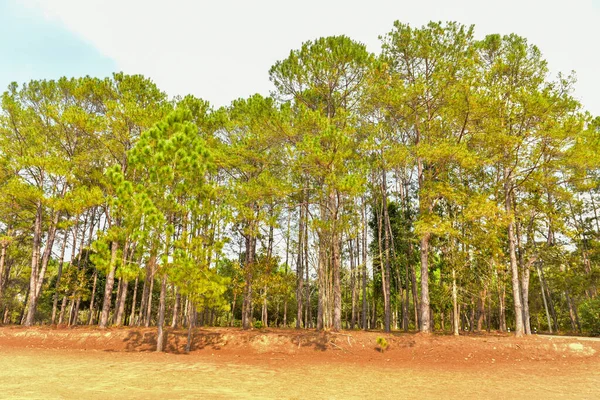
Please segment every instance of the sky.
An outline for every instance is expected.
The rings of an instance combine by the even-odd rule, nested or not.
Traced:
[[[32,79],[90,75],[106,76],[115,70],[146,75],[171,96],[191,93],[218,106],[226,105],[235,99],[257,93],[268,94],[272,88],[267,71],[276,61],[286,58],[291,49],[299,48],[303,42],[323,36],[344,34],[367,45],[369,51],[378,52],[380,48],[379,36],[391,31],[395,19],[418,27],[430,21],[455,21],[468,25],[474,24],[478,39],[490,33],[517,33],[539,47],[549,64],[552,74],[576,72],[578,80],[574,94],[593,115],[600,115],[600,51],[600,0],[502,0],[423,0],[419,1],[387,0],[305,0],[299,1],[263,0],[0,0],[0,90],[12,81],[22,82]]]

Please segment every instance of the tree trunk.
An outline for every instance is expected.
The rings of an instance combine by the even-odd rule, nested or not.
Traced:
[[[149,286],[146,303],[146,308],[144,311],[145,314],[144,319],[144,326],[149,327],[151,323],[152,307],[153,290],[154,282],[154,270],[157,266],[155,264],[156,260],[154,257],[154,263],[152,267]]]
[[[333,211],[334,209],[333,220],[334,225],[332,231],[331,241],[332,251],[332,262],[333,284],[333,331],[340,331],[342,328],[341,322],[342,306],[341,279],[340,280],[341,258],[341,239],[338,234],[338,206],[335,195],[333,192],[330,199]]]
[[[546,297],[546,291],[545,286],[542,279],[539,263],[536,263],[536,267],[540,284],[545,312],[546,313],[548,329],[549,329],[549,333],[552,334],[553,332],[551,320],[549,311],[548,304]]]
[[[261,321],[263,325],[264,328],[268,327],[268,310],[267,305],[268,307],[267,294],[267,286],[265,285],[263,289],[263,300],[261,316]]]
[[[511,278],[513,297],[515,320],[515,335],[519,337],[523,336],[524,332],[523,313],[523,309],[521,301],[521,292],[519,279],[519,275],[515,243],[514,225],[511,200],[512,182],[511,174],[507,166],[504,169],[504,178],[505,182],[504,186],[505,194],[505,210],[509,217],[510,218],[508,226],[508,238],[510,262]]]
[[[283,327],[287,327],[287,310],[288,306],[287,297],[284,301],[284,306],[283,323]]]
[[[420,328],[421,314],[421,310],[419,302],[419,296],[417,287],[416,274],[415,268],[413,264],[410,264],[410,270],[411,288],[413,300],[413,304],[415,324],[415,327],[418,331]],[[410,248],[409,253],[412,254],[412,243],[408,245],[409,250]],[[408,256],[406,260],[409,260]]]
[[[237,298],[237,294],[234,290],[233,297],[231,312],[231,317],[229,326],[232,327],[235,325],[235,309]]]
[[[382,242],[382,216],[383,212],[380,212],[378,216],[378,237],[379,261],[379,265],[381,270],[382,286],[382,291],[384,302],[384,331],[389,333],[389,324],[390,320],[389,311],[389,307],[390,303],[388,295],[389,293],[389,277],[387,274],[388,263],[388,259],[387,254],[384,253]],[[387,237],[387,228],[385,233]],[[386,243],[388,245],[390,244]]]
[[[453,315],[453,334],[458,337],[459,333],[459,315],[458,304],[457,293],[456,274],[454,268],[452,271],[452,276],[453,280],[452,285],[452,296],[453,312],[452,317]]]
[[[363,319],[362,317],[363,330],[368,331],[368,313],[367,290],[367,245],[368,227],[366,217],[366,202],[363,196],[363,208],[361,217],[362,221],[363,230],[362,235],[362,278],[362,311]]]
[[[354,249],[352,243],[353,239],[349,240],[350,262],[350,280],[351,302],[351,310],[350,329],[353,330],[355,329],[357,313],[356,312],[356,300],[357,296],[356,281],[356,275],[355,258]]]
[[[164,328],[166,304],[165,299],[166,295],[167,277],[164,273],[161,282],[161,287],[159,301],[159,312],[157,325],[158,329],[157,338],[157,344],[156,351],[161,352],[163,351],[165,339],[164,334]]]
[[[121,296],[121,292],[123,279],[119,278],[117,280],[117,292],[115,298],[115,305],[114,312],[110,319],[109,320],[109,325],[116,325],[116,317],[118,312],[118,308]]]
[[[81,297],[79,294],[76,299],[75,304],[73,315],[73,317],[71,323],[72,326],[76,326],[78,324],[79,308],[80,310]]]
[[[317,276],[318,284],[318,298],[317,321],[316,329],[319,331],[325,329],[327,319],[325,314],[326,302],[326,254],[324,234],[322,231],[319,237],[319,250],[318,248],[319,255]]]
[[[3,291],[5,278],[4,274],[5,269],[6,251],[7,253],[8,241],[6,240],[2,240],[1,248],[0,253],[0,306],[2,303],[3,295]],[[60,268],[63,266],[61,265],[58,267]],[[7,280],[9,278],[7,277],[6,277]],[[53,314],[55,314],[55,309],[54,312]],[[9,229],[8,227],[7,232]]]
[[[64,323],[64,319],[66,310],[67,301],[67,297],[68,296],[64,295],[62,300],[60,312],[59,314],[59,318],[58,325],[62,325]]]
[[[304,232],[305,208],[302,203],[300,206],[299,218],[298,239],[297,271],[296,293],[297,307],[297,312],[296,329],[300,329],[303,313],[303,299],[304,281],[303,277],[304,273],[303,269],[304,259],[303,261],[304,243]]]
[[[117,312],[115,324],[118,327],[123,325],[123,320],[125,316],[125,307],[127,295],[128,285],[128,281],[124,278],[122,279],[120,296],[117,301],[118,302],[117,307]]]
[[[408,333],[409,327],[409,302],[410,304],[409,295],[409,278],[410,280],[409,265],[410,261],[407,256],[405,267],[405,279],[406,279],[405,283],[404,298],[402,307],[403,313],[403,330]],[[416,316],[416,311],[415,314]]]
[[[152,256],[148,261],[146,266],[145,271],[146,272],[143,286],[138,318],[136,326],[142,326],[145,322],[146,310],[147,309],[148,291],[150,286],[150,282],[152,279],[152,270],[151,272],[153,260]]]
[[[429,274],[428,258],[430,234],[428,233],[424,233],[420,241],[421,247],[421,294],[420,331],[424,333],[431,333],[431,324],[429,312],[430,307],[429,284],[428,280]]]
[[[499,328],[501,332],[507,332],[506,317],[506,295],[505,284],[502,278],[502,282],[499,282],[498,292],[499,302]]]
[[[75,293],[73,293],[71,297],[72,297],[70,302],[68,319],[67,324],[69,326],[71,326],[73,322],[73,318],[75,309],[75,304],[76,300],[75,297]]]
[[[245,271],[245,284],[243,304],[242,315],[242,325],[243,329],[247,329],[251,328],[252,320],[252,275],[253,277],[252,271],[254,267],[254,261],[256,246],[256,240],[254,236],[253,228],[252,231],[247,234],[246,241]]]
[[[94,269],[93,278],[93,286],[90,300],[88,325],[92,325],[94,321],[93,317],[94,313],[95,300],[97,285],[98,271],[95,267]]]
[[[36,202],[36,212],[34,226],[32,249],[31,272],[30,278],[28,302],[26,305],[27,314],[24,323],[25,326],[33,326],[35,310],[35,301],[30,299],[35,296],[35,289],[37,285],[38,270],[39,264],[41,241],[43,207],[41,201]]]
[[[191,351],[192,341],[192,330],[195,324],[195,311],[193,307],[192,302],[190,301],[187,308],[188,312],[188,323],[187,321],[188,329],[187,340],[185,349],[187,354]]]
[[[487,287],[483,287],[485,288],[481,291],[480,296],[478,299],[477,324],[477,331],[480,332],[483,330],[483,325],[485,318],[485,301],[487,297]]]
[[[57,275],[55,287],[55,291],[53,300],[53,304],[51,320],[51,324],[54,325],[56,321],[58,303],[60,282],[62,276],[66,246],[68,239],[68,235],[65,231],[63,242],[61,249],[61,253]],[[5,248],[3,246],[2,263],[1,261],[0,272],[3,269]],[[0,278],[0,301],[2,296],[1,295],[2,281]]]
[[[530,313],[529,308],[529,293],[530,271],[530,263],[525,263],[522,274],[522,285],[521,285],[523,301],[523,315],[525,332],[527,335],[531,335]]]
[[[567,302],[567,303],[569,310],[569,314],[572,327],[572,330],[581,333],[581,328],[576,308],[574,305],[571,297],[568,290],[565,291],[565,295]]]
[[[139,277],[137,275],[136,277],[134,286],[134,290],[132,299],[132,303],[131,312],[129,317],[128,326],[134,326],[135,322],[136,308],[137,293],[139,281]]]
[[[391,332],[391,299],[390,280],[391,274],[390,257],[391,259],[390,250],[390,235],[388,210],[387,197],[387,177],[384,169],[382,172],[382,220],[379,228],[384,230],[384,257],[381,261],[386,268],[382,268],[382,278],[384,303],[384,332]]]
[[[109,316],[111,305],[112,296],[116,266],[117,253],[118,247],[118,242],[114,241],[113,240],[111,248],[111,260],[109,266],[109,272],[106,278],[105,293],[104,291],[103,305],[99,325],[100,328],[106,328],[108,323]]]
[[[175,300],[173,308],[173,313],[171,326],[173,329],[177,328],[179,322],[178,319],[178,311],[180,307],[181,299],[181,295],[178,290],[177,286],[174,287],[175,296]]]

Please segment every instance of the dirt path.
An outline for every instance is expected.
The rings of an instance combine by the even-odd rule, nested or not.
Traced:
[[[122,343],[122,337],[129,338],[132,332],[103,331],[100,336],[104,342],[94,335],[98,331],[0,330],[0,399],[233,399],[366,399],[410,398],[427,399],[600,399],[600,358],[594,348],[569,341],[556,346],[545,338],[518,341],[503,337],[425,337],[404,335],[392,337],[395,349],[381,353],[368,346],[379,334],[352,333],[336,343],[339,348],[303,347],[283,339],[303,334],[282,332],[207,331],[202,335],[227,335],[228,344],[198,336],[198,341],[209,343],[190,354],[159,354],[147,351],[132,351],[128,343]],[[306,332],[304,339],[308,343],[316,336]],[[266,348],[254,346],[255,341],[268,344]],[[136,337],[145,334],[136,330]]]

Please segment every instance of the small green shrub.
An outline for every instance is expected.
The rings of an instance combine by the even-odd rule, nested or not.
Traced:
[[[383,337],[378,337],[376,341],[378,345],[380,350],[382,353],[388,348],[389,344],[385,338]]]
[[[258,329],[262,329],[263,328],[263,324],[262,321],[255,321],[253,325],[254,327],[254,328]]]

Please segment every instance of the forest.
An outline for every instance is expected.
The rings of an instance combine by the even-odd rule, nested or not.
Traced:
[[[0,324],[39,325],[155,326],[158,331],[157,351],[161,350],[166,329],[205,326],[233,326],[245,329],[273,327],[338,331],[344,329],[459,333],[496,330],[521,336],[543,331],[600,335],[600,118],[589,114],[574,96],[575,75],[552,76],[540,50],[519,35],[488,35],[478,40],[473,27],[451,22],[414,27],[397,21],[381,39],[381,54],[371,54],[364,45],[345,36],[324,37],[305,42],[267,70],[274,90],[267,96],[256,94],[217,109],[194,95],[171,98],[146,77],[116,73],[107,78],[83,77],[10,84],[2,96],[0,123]]]

